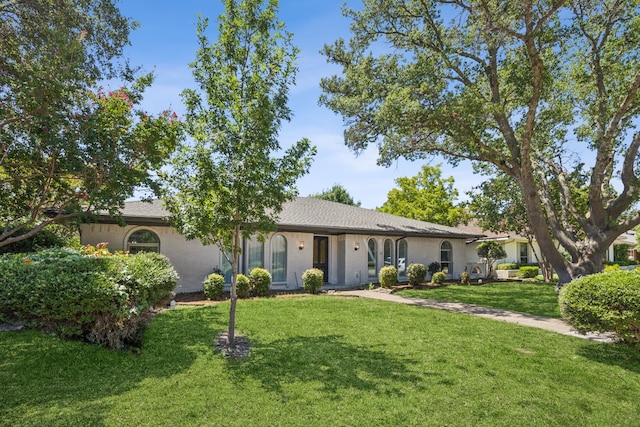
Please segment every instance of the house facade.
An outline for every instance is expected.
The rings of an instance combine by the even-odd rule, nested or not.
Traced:
[[[277,230],[267,235],[264,243],[255,238],[244,241],[240,272],[247,274],[255,267],[266,268],[272,274],[272,288],[284,290],[302,288],[302,273],[311,267],[324,270],[325,288],[351,288],[377,282],[378,273],[383,266],[392,265],[397,266],[400,280],[406,280],[406,267],[412,263],[428,264],[438,261],[449,279],[457,279],[463,271],[468,271],[467,242],[479,238],[483,234],[452,227],[448,227],[314,198],[300,197],[285,204],[277,222]],[[203,246],[199,240],[188,240],[174,229],[166,219],[168,214],[160,200],[151,203],[139,202],[127,202],[121,214],[127,226],[120,226],[117,221],[107,216],[100,217],[98,222],[81,225],[81,240],[84,245],[108,242],[109,249],[135,252],[143,250],[156,251],[167,256],[180,276],[176,292],[194,292],[202,290],[203,278],[219,268],[230,283],[230,265],[216,245]]]

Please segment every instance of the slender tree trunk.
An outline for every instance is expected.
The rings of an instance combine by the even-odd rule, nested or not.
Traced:
[[[230,295],[230,309],[229,320],[228,343],[230,349],[235,349],[235,319],[237,300],[236,284],[237,280],[239,262],[240,252],[240,227],[236,226],[233,237],[232,260],[232,273]]]

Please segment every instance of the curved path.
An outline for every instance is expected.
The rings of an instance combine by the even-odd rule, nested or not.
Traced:
[[[539,328],[558,333],[592,341],[605,342],[613,342],[611,334],[603,334],[595,333],[581,334],[574,329],[566,322],[560,319],[550,318],[529,314],[469,304],[403,297],[389,293],[367,290],[352,290],[348,291],[338,291],[331,293],[334,295],[360,297],[438,309],[454,312],[469,314],[477,316],[526,326]]]

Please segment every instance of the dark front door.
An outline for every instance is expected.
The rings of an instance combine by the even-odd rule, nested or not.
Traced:
[[[328,268],[328,237],[318,236],[314,236],[313,253],[313,268],[316,268],[322,270],[324,274],[324,282],[328,282],[329,271]]]

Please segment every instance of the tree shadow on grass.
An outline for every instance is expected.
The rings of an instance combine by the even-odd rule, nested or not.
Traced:
[[[2,332],[0,338],[0,382],[3,386],[0,402],[0,425],[18,424],[59,426],[76,425],[104,425],[103,417],[111,408],[107,402],[109,397],[121,395],[137,387],[147,378],[167,378],[180,373],[189,368],[201,353],[210,351],[211,336],[222,324],[224,316],[220,311],[188,309],[165,312],[156,317],[145,332],[141,354],[137,355],[108,349],[81,342],[65,341],[53,336],[34,331]]]
[[[640,351],[636,350],[621,343],[613,344],[598,344],[582,346],[576,353],[581,356],[599,363],[617,366],[632,372],[640,373]]]
[[[351,389],[375,392],[393,397],[400,397],[404,395],[403,389],[397,384],[412,384],[414,390],[422,387],[425,375],[414,373],[410,367],[417,362],[394,355],[383,349],[349,343],[340,335],[326,335],[324,336],[295,336],[265,343],[252,341],[252,354],[249,360],[240,363],[230,361],[229,366],[238,379],[252,378],[260,381],[264,390],[284,394],[283,386],[299,382],[322,384],[316,389],[327,395],[329,399],[340,400],[340,390]]]

